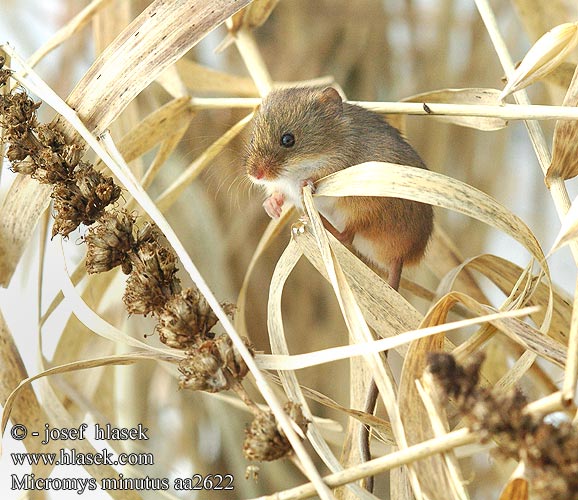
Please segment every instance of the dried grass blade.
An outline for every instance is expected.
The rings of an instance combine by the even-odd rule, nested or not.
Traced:
[[[340,265],[335,256],[329,244],[326,233],[318,213],[315,209],[310,187],[306,186],[303,191],[304,206],[312,225],[312,230],[317,241],[331,283],[350,334],[356,343],[372,340],[372,335]],[[383,399],[392,427],[393,434],[400,449],[407,448],[407,440],[398,405],[393,381],[390,377],[390,373],[385,368],[378,353],[373,353],[365,358],[372,371],[374,380]],[[409,478],[414,493],[417,499],[423,498],[420,484],[412,466],[408,466]]]
[[[544,269],[549,278],[549,273],[543,252],[535,236],[523,221],[488,195],[458,180],[427,170],[381,162],[367,162],[332,174],[318,181],[316,196],[388,196],[409,199],[445,208],[462,213],[504,231],[524,246],[536,259]]]
[[[564,376],[564,382],[562,388],[562,394],[564,399],[569,402],[573,400],[575,396],[576,389],[578,382],[578,281],[575,289],[574,296],[572,316],[568,346],[567,361]]]
[[[164,141],[177,130],[188,126],[195,114],[190,98],[186,97],[180,97],[169,102],[148,115],[118,141],[118,148],[127,162],[132,161],[151,149],[160,142]],[[99,169],[104,167],[103,161],[98,161],[95,166]]]
[[[477,105],[498,105],[500,101],[500,91],[495,89],[487,88],[467,88],[463,89],[444,89],[422,93],[402,99],[402,102],[413,102],[429,104],[434,103]],[[435,115],[433,119],[485,131],[491,131],[505,128],[508,124],[507,120],[500,118],[481,117],[469,116],[458,116],[452,117]]]
[[[378,334],[383,337],[390,337],[406,331],[416,329],[423,317],[416,309],[399,294],[392,290],[383,279],[371,270],[331,235],[327,235],[338,260],[342,263],[343,270],[367,321]],[[293,236],[307,258],[327,280],[329,275],[323,264],[319,249],[316,244],[314,236],[308,231],[295,231]],[[405,353],[406,349],[401,348],[400,352]]]
[[[542,36],[530,49],[518,67],[508,79],[508,82],[501,94],[500,99],[502,100],[515,91],[520,90],[543,77],[562,63],[567,54],[578,44],[578,23],[565,23],[555,27]]]
[[[184,126],[168,137],[162,142],[156,155],[150,166],[146,171],[141,181],[143,188],[148,188],[155,178],[169,157],[177,147],[184,135],[188,127]]]
[[[419,379],[415,380],[416,387],[428,415],[433,432],[435,438],[443,437],[450,431],[445,413],[433,399],[431,393],[433,388],[432,384],[431,375],[424,374],[424,382],[428,388],[427,392]],[[451,450],[442,454],[442,457],[445,463],[445,471],[453,497],[462,500],[466,500],[470,498],[468,493],[463,485],[464,481],[459,466],[455,452]]]
[[[252,275],[258,261],[262,255],[285,226],[287,222],[293,215],[296,210],[288,205],[283,211],[280,219],[272,219],[269,223],[266,229],[262,235],[256,248],[252,255],[248,266],[236,301],[237,309],[234,320],[235,327],[241,335],[247,336],[247,330],[245,321],[245,317],[247,309],[246,305],[248,289]]]
[[[3,362],[0,366],[0,404],[5,407],[10,394],[21,381],[28,379],[28,374],[9,328],[0,311],[0,358]],[[41,429],[48,419],[34,392],[30,387],[26,387],[14,405],[12,411],[13,422],[24,424],[28,428]],[[27,452],[58,452],[59,447],[55,442],[49,442],[47,446],[42,445],[39,440],[30,438],[22,440]],[[48,477],[53,466],[40,463],[33,466],[33,472],[42,477]]]
[[[232,23],[231,30],[234,34],[241,28],[253,29],[263,25],[268,18],[279,1],[280,0],[255,0],[250,4],[232,17]]]
[[[183,0],[179,2],[168,2],[156,0],[139,15],[104,51],[70,95],[67,101],[82,117],[88,129],[99,135],[141,91],[153,81],[168,67],[173,64],[212,30],[241,8],[248,4],[250,0],[240,0],[234,3],[224,0]]]
[[[552,161],[546,173],[546,182],[549,183],[552,178],[557,177],[567,180],[578,175],[578,121],[557,121],[555,128],[553,143]],[[578,67],[574,74],[571,82],[564,99],[564,105],[575,107],[578,105]]]
[[[524,478],[518,477],[508,482],[508,483],[502,491],[500,495],[499,500],[528,500],[529,496],[529,492],[528,481]]]
[[[273,81],[254,37],[253,32],[246,28],[242,28],[235,33],[234,40],[237,47],[243,59],[249,73],[259,91],[260,96],[263,97],[267,95],[272,86]],[[229,21],[228,26],[232,24]]]
[[[572,308],[572,313],[568,343],[568,350],[562,392],[564,400],[571,401],[574,397],[578,380],[578,283],[577,281]],[[577,198],[573,202],[567,214],[562,223],[562,226],[551,251],[548,253],[550,254],[575,238],[578,234],[578,205]]]
[[[155,202],[159,209],[164,212],[175,202],[185,189],[210,163],[223,149],[227,144],[237,136],[252,119],[252,113],[242,119],[234,125],[218,139],[205,150],[197,159],[188,166],[174,182],[159,195]]]
[[[296,370],[354,357],[366,355],[372,352],[381,352],[389,350],[422,338],[462,328],[487,322],[497,323],[500,318],[511,318],[528,315],[538,310],[538,307],[534,306],[515,310],[486,314],[473,318],[429,326],[415,330],[407,331],[391,337],[368,342],[336,347],[297,355],[273,355],[262,354],[256,355],[256,360],[260,368],[268,370]]]
[[[434,433],[427,410],[422,403],[415,383],[422,375],[426,367],[428,353],[443,350],[445,336],[443,332],[434,335],[415,340],[410,345],[402,367],[399,391],[399,406],[405,428],[407,429],[408,441],[410,446],[434,437]],[[415,464],[416,472],[428,497],[441,500],[441,494],[446,495],[452,491],[447,466],[442,456],[434,456]],[[420,327],[428,327],[443,324],[446,320],[447,315],[454,302],[450,296],[450,300],[441,300],[431,308],[421,323]]]
[[[551,321],[553,305],[553,294],[548,266],[543,252],[534,234],[522,220],[488,195],[462,182],[434,172],[405,166],[379,162],[370,162],[354,166],[330,175],[318,181],[316,195],[321,196],[389,196],[407,199],[442,207],[459,212],[502,230],[522,244],[538,262],[544,271],[549,285],[548,303],[542,329],[547,330]]]
[[[548,329],[544,331],[561,345],[567,344],[572,312],[571,301],[566,295],[552,288],[549,283],[541,282],[535,274],[532,278],[535,288],[527,300],[528,305],[538,305],[541,309],[532,315],[533,320],[538,324],[545,324],[545,313],[547,310],[551,292],[553,296],[553,304],[552,319]],[[497,256],[484,254],[472,258],[463,263],[464,268],[478,271],[489,279],[506,295],[510,295],[515,288],[518,281],[524,274],[524,270],[512,262]],[[477,302],[488,302],[479,300]]]
[[[494,386],[496,390],[505,392],[513,388],[521,379],[534,363],[537,357],[535,353],[526,350],[516,361],[512,367],[498,380]]]
[[[230,95],[244,97],[253,97],[258,96],[258,91],[252,79],[231,74],[212,69],[185,58],[176,62],[176,66],[179,71],[181,78],[189,90],[197,95],[205,93]]]
[[[63,43],[89,23],[98,12],[109,4],[112,0],[94,0],[74,17],[63,27],[53,35],[47,42],[34,52],[34,53],[28,60],[28,64],[33,67],[50,52]]]
[[[272,352],[276,354],[289,355],[289,350],[285,336],[282,317],[281,306],[282,293],[286,280],[303,254],[292,239],[278,261],[270,284],[269,293],[267,323]],[[343,470],[342,466],[325,441],[315,422],[309,426],[307,435],[314,448],[326,465],[334,472]],[[282,371],[279,376],[289,400],[301,403],[305,414],[308,418],[312,415],[297,378],[293,371]],[[354,492],[362,499],[370,500],[372,496],[357,485],[350,485]]]
[[[17,265],[24,251],[40,215],[48,208],[50,201],[51,186],[39,183],[27,176],[19,175],[12,184],[0,208],[0,256],[0,285],[4,287],[8,286]]]
[[[495,325],[510,338],[523,347],[559,366],[565,366],[567,361],[567,356],[565,348],[528,324],[518,320],[510,320],[501,318],[495,321]]]
[[[490,323],[519,345],[552,362],[561,366],[565,364],[566,355],[564,347],[530,325],[516,318],[517,314],[513,315],[504,315],[491,320]],[[452,292],[442,298],[432,309],[432,311],[439,308],[441,313],[446,314],[456,303],[460,303],[479,316],[485,315],[494,311],[491,307],[479,303],[474,299],[462,293],[456,292]],[[536,310],[535,306],[526,309],[527,311]],[[463,350],[459,352],[463,357]]]
[[[559,232],[548,254],[550,256],[565,245],[578,238],[578,195],[572,202],[572,203],[562,222]]]
[[[103,366],[125,364],[131,364],[137,361],[145,359],[158,359],[158,354],[141,351],[128,354],[116,355],[86,360],[77,361],[53,367],[21,381],[17,387],[11,392],[7,399],[3,409],[2,417],[0,427],[3,434],[4,432],[14,404],[20,392],[34,381],[43,377]]]
[[[439,279],[443,280],[448,273],[460,266],[466,260],[456,246],[444,229],[438,224],[434,224],[434,230],[429,243],[429,249],[424,256],[424,260],[426,264],[430,269]],[[450,286],[456,286],[463,292],[467,293],[478,301],[488,303],[487,299],[472,275],[468,269],[463,273],[459,273],[455,282]],[[442,293],[446,293],[451,290],[447,289]]]

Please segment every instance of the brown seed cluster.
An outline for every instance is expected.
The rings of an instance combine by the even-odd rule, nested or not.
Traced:
[[[221,335],[213,339],[209,339],[193,346],[187,353],[187,357],[182,360],[179,366],[179,371],[181,372],[180,387],[194,390],[198,390],[213,393],[230,389],[232,385],[241,381],[248,372],[248,368],[228,335]],[[252,353],[253,348],[249,340],[243,337],[243,341]]]
[[[106,207],[117,202],[122,190],[115,185],[112,179],[95,170],[93,166],[81,160],[83,148],[78,144],[67,141],[62,134],[50,124],[38,124],[36,112],[40,104],[35,102],[23,91],[15,90],[0,96],[0,125],[4,130],[4,140],[9,144],[6,155],[11,164],[13,171],[30,176],[40,182],[54,185],[52,196],[54,201],[55,221],[52,235],[60,234],[66,237],[81,224],[89,225],[93,223],[103,214]],[[6,85],[10,72],[2,68],[4,61],[0,60],[0,86]]]
[[[283,432],[279,427],[273,413],[269,411],[264,411],[257,414],[249,427],[245,430],[246,436],[243,446],[243,453],[246,459],[254,461],[271,461],[276,460],[285,456],[291,451],[291,445]],[[309,421],[304,416],[300,405],[292,402],[289,402],[284,405],[284,410],[303,432],[306,433]]]
[[[158,314],[172,296],[181,291],[180,281],[176,274],[178,270],[176,255],[170,250],[152,242],[146,242],[138,247],[133,260],[133,269],[127,281],[123,300],[129,313],[146,315],[150,313]]]
[[[110,177],[105,176],[81,160],[84,147],[67,141],[63,135],[51,125],[39,124],[35,115],[40,103],[35,103],[24,91],[14,91],[0,95],[0,125],[4,130],[4,140],[8,145],[7,156],[14,171],[54,186],[52,194],[55,216],[52,236],[59,234],[66,237],[81,224],[89,226],[84,239],[87,246],[86,266],[88,273],[106,272],[118,266],[128,275],[123,301],[129,314],[154,315],[159,322],[156,327],[160,340],[170,347],[188,351],[179,368],[181,374],[180,387],[213,392],[234,388],[251,408],[256,408],[239,384],[248,372],[247,366],[227,335],[216,336],[212,331],[219,320],[197,288],[182,289],[178,276],[177,257],[173,251],[163,244],[162,236],[154,225],[146,223],[139,229],[135,223],[136,217],[114,206],[122,191]],[[3,69],[4,60],[0,57],[0,87],[7,84],[11,71]],[[228,315],[232,316],[235,306],[223,302],[222,306]],[[253,348],[248,339],[243,339],[252,354]]]
[[[494,393],[491,389],[478,386],[480,367],[483,361],[483,355],[477,355],[467,366],[459,366],[451,355],[443,353],[436,353],[429,356],[429,370],[439,385],[444,399],[452,399],[471,430],[481,433],[483,441],[494,439],[498,445],[499,454],[525,463],[527,476],[535,493],[545,499],[554,500],[578,500],[578,429],[568,421],[557,424],[546,423],[543,417],[535,416],[524,411],[527,401],[523,394],[516,389],[504,394]]]
[[[170,347],[181,349],[186,349],[204,340],[214,338],[211,330],[218,322],[217,317],[198,290],[190,288],[172,296],[160,311],[157,331],[161,340]],[[236,308],[231,304],[223,303],[222,306],[226,313],[232,316]]]
[[[131,254],[136,248],[136,239],[134,235],[134,226],[135,218],[123,210],[115,212],[107,212],[88,230],[84,239],[87,245],[86,267],[89,274],[106,272],[120,265],[124,273],[128,274],[132,271]]]

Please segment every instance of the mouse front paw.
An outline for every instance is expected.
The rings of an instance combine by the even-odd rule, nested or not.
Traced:
[[[313,195],[316,191],[316,187],[315,184],[313,180],[309,178],[310,179],[305,179],[301,181],[301,188],[308,186],[311,188],[311,191]]]
[[[268,197],[263,204],[264,209],[271,218],[275,219],[280,217],[285,199],[284,195],[280,193],[274,193]]]

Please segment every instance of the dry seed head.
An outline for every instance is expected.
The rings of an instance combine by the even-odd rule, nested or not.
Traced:
[[[114,202],[120,197],[121,191],[119,187],[115,185],[112,179],[104,176],[88,165],[83,165],[81,169],[76,171],[74,175],[74,180],[60,182],[56,184],[51,196],[54,200],[55,220],[52,236],[59,234],[66,236],[81,224],[90,225],[103,213],[105,207]]]
[[[8,135],[7,139],[11,142],[17,140],[27,134],[30,130],[34,130],[37,126],[36,111],[42,103],[35,102],[24,92],[14,92],[0,98],[0,105],[1,125],[5,128]]]
[[[227,335],[222,335],[213,340],[207,340],[194,347],[187,353],[187,357],[180,362],[179,370],[182,374],[179,385],[183,388],[214,393],[229,389],[233,380],[240,382],[248,372],[247,366]],[[252,354],[253,348],[248,339],[243,337],[243,341]]]
[[[565,422],[555,425],[547,423],[540,417],[525,412],[526,399],[519,390],[496,394],[490,389],[478,386],[477,382],[480,365],[479,357],[465,367],[459,366],[450,354],[437,353],[429,355],[429,369],[433,376],[441,387],[444,399],[452,398],[469,428],[480,433],[482,441],[495,440],[498,445],[498,454],[524,462],[526,466],[526,476],[530,480],[532,489],[542,498],[550,500],[578,500],[578,429],[569,422]]]
[[[8,69],[4,69],[5,60],[5,56],[0,56],[0,88],[6,85],[12,73],[12,71]]]
[[[245,431],[246,437],[243,446],[243,453],[246,459],[254,461],[272,461],[284,457],[287,453],[291,451],[291,445],[282,430],[278,427],[277,422],[272,412],[268,411],[263,411],[256,415],[250,426]],[[284,404],[284,410],[305,434],[309,423],[303,415],[300,405],[291,402]]]
[[[87,245],[86,269],[88,273],[96,273],[105,272],[121,264],[124,273],[129,274],[132,269],[129,252],[133,251],[135,244],[133,233],[134,217],[123,211],[116,212],[106,212],[88,231],[84,239]]]
[[[180,281],[176,275],[177,271],[177,258],[173,252],[161,246],[157,240],[140,244],[136,253],[131,256],[133,268],[127,282],[123,299],[129,313],[146,315],[150,313],[158,314],[173,295],[181,291]]]
[[[214,355],[212,341],[206,341],[198,348],[187,353],[187,358],[183,359],[179,365],[179,370],[182,374],[179,384],[181,388],[185,388],[193,390],[198,390],[213,393],[229,389],[229,383],[223,370],[219,359]]]
[[[186,349],[194,344],[207,338],[212,338],[210,331],[218,321],[217,317],[214,313],[205,299],[196,288],[189,288],[169,299],[159,314],[159,322],[157,329],[161,341],[170,347],[181,349]],[[229,315],[233,308],[230,304],[223,304],[223,307]]]
[[[114,182],[112,178],[106,177],[96,170],[91,166],[86,165],[85,168],[78,169],[75,173],[74,178],[82,194],[88,201],[89,207],[87,207],[88,213],[98,216],[106,206],[117,201],[121,193],[121,189]],[[92,216],[93,222],[97,217]]]
[[[138,229],[136,237],[137,246],[140,246],[142,243],[154,241],[158,241],[158,232],[155,225],[149,222],[146,222]]]
[[[54,223],[52,233],[52,237],[59,233],[63,236],[67,236],[79,226],[84,219],[84,213],[86,205],[86,201],[82,195],[77,185],[71,181],[65,181],[56,184],[51,195],[54,201]]]

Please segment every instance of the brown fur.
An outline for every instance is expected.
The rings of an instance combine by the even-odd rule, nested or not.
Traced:
[[[305,160],[326,159],[325,165],[308,174],[307,178],[314,181],[336,171],[369,161],[380,161],[422,168],[427,168],[417,153],[401,136],[399,132],[377,114],[360,107],[343,102],[334,89],[290,88],[271,92],[263,102],[255,118],[251,140],[247,150],[246,165],[248,174],[253,175],[260,169],[265,173],[265,179],[274,179],[291,174],[295,165]],[[344,232],[361,235],[375,242],[380,241],[377,264],[387,269],[393,261],[409,264],[418,262],[423,255],[433,228],[433,212],[431,206],[417,202],[395,198],[377,197],[343,197],[336,203],[346,212],[347,224]],[[280,145],[280,136],[290,131],[295,137],[295,147],[285,148]]]

